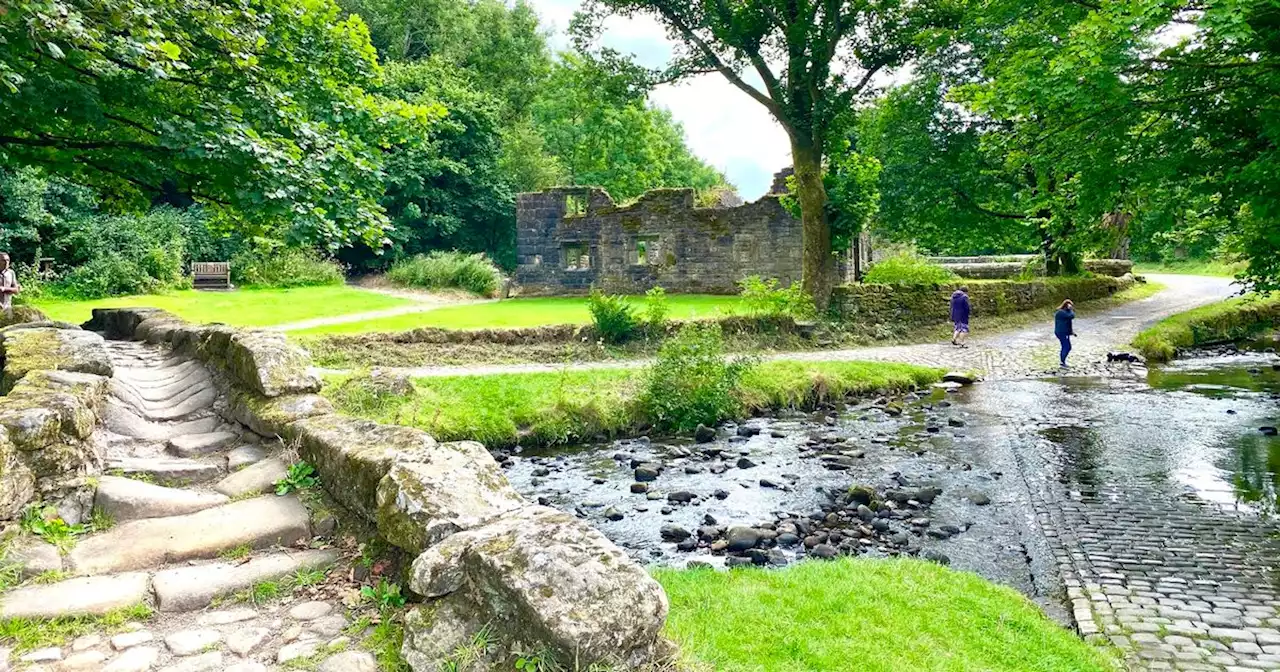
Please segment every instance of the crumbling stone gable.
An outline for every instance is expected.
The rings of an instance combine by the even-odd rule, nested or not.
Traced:
[[[517,280],[524,295],[586,294],[593,284],[612,292],[641,293],[657,285],[676,293],[737,293],[737,281],[750,275],[777,278],[785,284],[801,279],[802,224],[782,207],[776,194],[769,194],[754,202],[734,207],[696,208],[692,189],[661,189],[647,192],[633,203],[619,207],[603,189],[591,187],[566,187],[519,195],[517,203]]]

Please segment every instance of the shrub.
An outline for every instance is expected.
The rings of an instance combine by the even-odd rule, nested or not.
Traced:
[[[261,248],[243,251],[231,259],[232,280],[237,284],[248,286],[281,288],[343,284],[345,280],[343,268],[336,262],[322,258],[316,251],[304,248],[282,248],[276,249]]]
[[[646,296],[644,312],[644,321],[651,334],[661,335],[665,330],[670,309],[666,296],[665,290],[659,286],[655,286],[646,292]]]
[[[815,317],[815,309],[809,296],[805,294],[799,283],[794,283],[788,287],[779,287],[779,281],[775,278],[765,280],[758,276],[754,275],[743,279],[738,284],[741,288],[741,295],[748,312],[755,317],[789,317],[800,320]]]
[[[149,293],[186,286],[188,282],[183,269],[186,227],[203,225],[199,211],[180,211],[169,208],[158,208],[142,215],[90,215],[64,222],[65,231],[41,254],[51,254],[56,261],[55,272],[45,278],[29,271],[20,277],[27,300],[41,295],[72,299],[94,299],[113,295]]]
[[[395,262],[387,273],[387,278],[398,285],[431,289],[463,289],[482,296],[496,297],[503,283],[502,272],[483,253],[469,254],[458,251],[434,251],[427,255],[418,255]]]
[[[906,285],[940,285],[958,280],[958,275],[914,253],[904,252],[889,257],[875,263],[864,276],[862,281],[867,284]]]
[[[725,357],[723,335],[718,324],[691,322],[682,327],[678,334],[662,345],[656,361],[646,374],[644,389],[639,402],[646,415],[661,429],[676,431],[690,431],[700,424],[710,424],[739,415],[742,408],[738,393],[739,380],[753,366],[750,360],[739,358],[731,361]]]
[[[1132,343],[1144,357],[1153,362],[1167,361],[1175,357],[1179,349],[1207,343],[1243,339],[1280,323],[1280,296],[1261,297],[1247,296],[1205,306],[1174,315],[1139,333]]]
[[[626,297],[619,295],[610,295],[593,288],[588,298],[588,306],[594,326],[601,339],[610,344],[622,343],[633,337],[640,324],[634,306],[627,302]]]

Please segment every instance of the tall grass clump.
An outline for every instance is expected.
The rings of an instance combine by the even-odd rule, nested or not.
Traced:
[[[340,285],[346,280],[342,266],[335,261],[324,259],[315,250],[303,248],[280,248],[274,249],[262,248],[242,251],[231,259],[231,270],[233,282],[237,285],[268,288],[283,288],[330,285]]]
[[[628,340],[638,332],[640,324],[635,307],[629,303],[624,296],[606,294],[593,287],[588,298],[588,308],[597,333],[606,343],[619,344]]]
[[[950,283],[959,279],[955,273],[913,252],[901,252],[876,262],[867,272],[861,281],[866,284],[903,285],[934,285]]]
[[[1248,337],[1280,324],[1280,295],[1265,297],[1251,295],[1205,306],[1174,315],[1139,333],[1132,344],[1149,361],[1162,362],[1175,358],[1179,349],[1215,342],[1232,341]]]
[[[398,285],[428,289],[463,289],[485,297],[497,297],[503,282],[502,272],[483,253],[469,254],[458,251],[434,251],[426,255],[417,255],[394,262],[387,274],[387,278]]]
[[[745,278],[737,283],[741,289],[741,298],[748,313],[755,317],[767,318],[790,317],[798,320],[813,318],[816,314],[813,302],[798,282],[786,287],[781,287],[778,278],[763,279],[756,274]]]
[[[647,373],[639,403],[645,417],[661,429],[680,432],[692,430],[699,424],[713,424],[724,419],[738,417],[743,409],[738,389],[740,380],[753,366],[752,360],[741,358],[730,359],[725,356],[724,340],[719,324],[691,322],[682,327],[677,334],[662,345],[656,361]]]

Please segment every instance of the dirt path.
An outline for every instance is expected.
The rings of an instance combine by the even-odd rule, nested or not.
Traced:
[[[767,359],[782,360],[821,361],[859,360],[903,362],[949,369],[981,371],[988,379],[1013,379],[1057,372],[1056,359],[1058,344],[1052,332],[1052,315],[1047,309],[1043,325],[989,335],[982,334],[982,317],[975,316],[969,348],[959,349],[945,342],[908,345],[770,354]],[[1167,287],[1153,296],[1093,315],[1085,307],[1077,319],[1075,327],[1078,334],[1070,360],[1073,374],[1092,373],[1105,367],[1105,352],[1126,349],[1134,336],[1149,325],[1168,316],[1230,297],[1235,289],[1228,278],[1175,275],[1149,275],[1150,279]],[[426,377],[562,371],[564,364],[517,364],[513,365],[446,366],[411,367],[392,369],[416,377]],[[648,359],[575,363],[567,368],[581,370],[642,367],[652,362]]]

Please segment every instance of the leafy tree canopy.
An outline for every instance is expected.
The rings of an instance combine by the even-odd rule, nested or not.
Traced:
[[[343,15],[331,0],[241,0],[231,3],[195,0],[30,0],[0,11],[0,86],[8,89],[0,101],[0,164],[44,166],[49,172],[140,203],[186,194],[205,204],[219,220],[259,234],[334,245],[357,238],[377,244],[387,221],[381,207],[383,154],[396,145],[419,142],[442,109],[377,98],[366,92],[381,74],[363,22]]]

